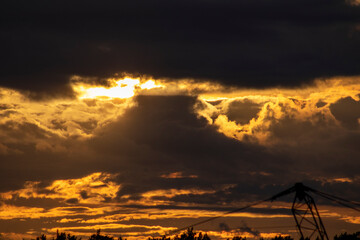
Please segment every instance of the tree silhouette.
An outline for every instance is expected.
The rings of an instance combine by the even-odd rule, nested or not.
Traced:
[[[81,237],[78,237],[74,235],[63,233],[65,232],[59,233],[59,231],[57,231],[56,238],[53,238],[53,240],[81,240]],[[47,240],[47,239],[46,235],[42,234],[41,236],[36,238],[36,240]]]
[[[334,236],[334,240],[360,240],[360,231],[357,232],[352,234],[348,234],[347,232],[343,233],[342,232],[339,236],[337,235]]]
[[[98,229],[100,230],[97,230],[96,234],[91,235],[89,239],[90,240],[114,240],[114,237],[112,237],[105,235],[101,235],[100,232],[102,230]],[[121,238],[120,236],[119,240]]]
[[[206,233],[198,232],[200,233],[195,232],[193,228],[189,228],[183,233],[179,237],[177,234],[174,238],[166,237],[167,236],[160,237],[156,237],[148,238],[148,240],[210,240],[210,237]],[[334,240],[360,240],[360,231],[350,234],[346,232],[339,235],[334,235]],[[52,240],[81,240],[81,238],[64,232],[59,233],[57,230],[56,237],[55,239],[53,236]],[[88,240],[115,240],[115,238],[110,236],[105,235],[101,235],[101,232],[99,228],[94,235],[93,233]],[[281,235],[277,235],[269,240],[294,240],[293,238],[287,235],[285,236]],[[247,240],[246,237],[239,236],[235,236],[230,240]],[[47,240],[47,236],[43,234],[35,239],[37,240]],[[118,240],[127,240],[119,236]],[[260,238],[260,240],[264,240],[264,238]],[[304,239],[307,240],[309,239]]]
[[[231,239],[233,240],[246,240],[246,237],[236,236]]]
[[[292,237],[288,236],[276,235],[278,236],[276,236],[270,240],[294,240]]]
[[[46,235],[42,234],[41,236],[36,238],[36,240],[46,240]]]
[[[194,230],[193,228],[188,228],[184,233],[179,236],[176,236],[172,239],[175,240],[210,240],[210,239],[206,233],[204,234],[203,234],[200,232],[197,234]],[[171,240],[171,238],[170,237],[162,236],[164,237],[154,238],[148,238],[148,240]]]

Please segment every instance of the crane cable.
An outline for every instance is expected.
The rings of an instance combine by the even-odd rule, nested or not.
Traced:
[[[169,235],[188,229],[211,221],[220,218],[229,214],[241,211],[251,207],[267,201],[272,201],[276,199],[278,194],[274,196],[263,200],[258,201],[240,208],[235,209],[224,213],[220,215],[203,220],[193,224],[186,227],[179,228],[175,230],[171,231],[167,234],[164,236]],[[325,193],[322,192],[308,187],[309,190],[322,197],[335,202],[339,204],[352,209],[360,212],[360,209],[356,208],[348,204],[353,204],[359,206],[360,206],[360,203],[359,203],[352,201],[347,200],[336,196]],[[287,191],[286,189],[284,192]]]
[[[244,210],[251,207],[270,200],[273,198],[268,198],[260,201],[258,201],[240,208],[235,209],[224,213],[220,215],[203,220],[193,224],[186,227],[175,229],[177,230],[170,231],[168,235],[172,234],[188,229],[205,223],[222,217],[226,215]]]
[[[360,202],[351,201],[340,197],[338,197],[334,195],[329,194],[313,189],[310,190],[313,191],[315,193],[319,194],[319,193],[321,194],[329,197],[332,198],[345,202],[355,205],[360,207]]]
[[[360,209],[357,208],[341,201],[339,200],[337,200],[342,198],[338,198],[338,197],[327,194],[317,191],[315,192],[313,192],[320,196],[327,199],[337,203],[341,205],[352,209],[356,211],[360,212]],[[343,199],[344,200],[347,202],[354,204],[354,202]],[[338,199],[336,199],[337,197]]]

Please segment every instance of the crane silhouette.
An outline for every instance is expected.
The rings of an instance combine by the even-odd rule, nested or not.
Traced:
[[[191,228],[195,226],[209,222],[222,217],[229,214],[242,211],[246,209],[267,201],[273,201],[279,198],[290,194],[295,193],[295,195],[292,206],[291,211],[294,217],[297,228],[300,235],[300,239],[310,239],[314,238],[324,240],[329,240],[325,227],[321,218],[315,202],[313,198],[309,193],[312,193],[337,203],[341,205],[352,209],[356,211],[360,212],[360,203],[352,201],[319,191],[306,186],[302,183],[297,183],[293,186],[271,197],[245,206],[225,213],[221,215],[215,217],[209,218],[186,227],[180,228],[174,231],[172,231],[168,234],[173,234],[180,231]]]
[[[291,210],[295,220],[297,228],[302,239],[309,239],[317,233],[321,240],[329,240],[326,230],[322,221],[316,205],[314,200],[310,194],[307,193],[312,191],[312,189],[306,186],[301,183],[296,183],[294,186],[272,197],[271,200],[272,201],[282,196],[290,194],[295,192],[295,196],[293,202]]]

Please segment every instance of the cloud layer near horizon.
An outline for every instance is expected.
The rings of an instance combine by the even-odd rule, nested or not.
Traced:
[[[196,212],[199,217],[208,217],[246,202],[267,198],[298,181],[303,181],[313,187],[350,199],[359,201],[360,177],[358,173],[360,155],[358,144],[360,136],[359,85],[357,77],[345,79],[335,79],[319,82],[314,86],[295,89],[275,89],[263,90],[229,89],[220,85],[202,84],[190,81],[181,83],[185,86],[159,81],[149,89],[134,86],[135,96],[123,99],[105,98],[82,98],[35,101],[14,90],[1,88],[1,154],[0,183],[2,207],[0,218],[14,229],[17,222],[27,221],[30,226],[12,231],[18,233],[40,232],[39,226],[45,223],[45,219],[52,219],[45,227],[50,232],[56,228],[88,232],[98,228],[110,231],[136,233],[143,236],[171,229],[182,225],[181,218],[191,222],[190,216]],[[349,229],[359,223],[359,219],[353,214],[341,209],[327,216],[328,222],[339,221]],[[237,217],[262,216],[288,218],[287,207],[285,202],[278,210],[254,209]],[[322,202],[325,209],[329,209],[328,203]],[[169,209],[177,216],[169,215]],[[135,219],[126,219],[127,214]]]

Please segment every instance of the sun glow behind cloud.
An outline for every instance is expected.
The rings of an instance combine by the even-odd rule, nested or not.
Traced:
[[[358,77],[340,77],[323,81],[317,81],[312,85],[294,89],[271,89],[263,90],[227,88],[221,85],[207,82],[195,82],[191,80],[168,81],[149,78],[135,78],[127,77],[120,79],[106,79],[107,84],[100,85],[77,76],[72,83],[72,87],[77,95],[77,99],[56,99],[47,102],[37,101],[32,101],[19,92],[9,89],[0,89],[1,97],[3,106],[0,124],[12,124],[5,129],[20,130],[21,124],[29,124],[43,130],[47,136],[58,136],[62,138],[75,137],[88,138],[92,137],[93,133],[114,121],[128,109],[136,106],[135,97],[141,95],[158,95],[162,96],[177,95],[196,96],[198,101],[193,111],[200,117],[207,119],[209,124],[214,126],[224,135],[239,141],[250,141],[264,145],[273,145],[283,141],[279,138],[274,138],[272,130],[280,122],[290,118],[299,123],[309,123],[314,126],[321,121],[334,128],[341,128],[342,122],[334,116],[330,108],[341,99],[347,99],[348,104],[355,104],[359,99],[360,86]],[[36,142],[36,148],[40,151],[67,151],[61,144],[35,139],[32,134],[22,138],[23,142]],[[11,151],[7,143],[19,140],[6,137],[5,133],[0,132],[0,136],[5,140],[0,143],[0,152],[5,153]],[[253,112],[245,119],[235,119],[232,113],[240,107],[237,111],[248,112]],[[294,144],[300,139],[287,139],[284,144]],[[352,126],[360,126],[360,117],[355,122],[350,119]],[[321,124],[317,130],[325,125]],[[353,118],[350,113],[345,113]]]
[[[142,82],[139,78],[135,78],[125,77],[126,78],[115,80],[117,79],[109,79],[111,86],[109,87],[97,86],[99,87],[94,87],[83,84],[77,84],[73,85],[73,89],[77,92],[79,99],[100,98],[117,98],[124,99],[133,97],[139,89],[146,89],[161,88],[161,85],[156,84],[154,80],[150,79],[144,82]]]

